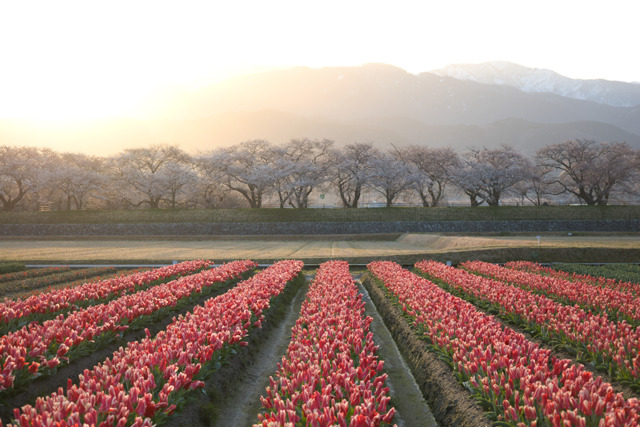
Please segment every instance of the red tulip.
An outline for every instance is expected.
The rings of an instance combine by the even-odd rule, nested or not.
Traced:
[[[303,263],[299,261],[282,261],[243,282],[224,294],[208,300],[185,316],[181,316],[154,337],[147,337],[115,352],[112,357],[88,371],[81,374],[77,385],[68,383],[66,393],[61,389],[48,397],[38,399],[35,406],[25,405],[15,415],[17,422],[37,425],[51,419],[63,419],[70,423],[90,411],[95,411],[113,421],[118,420],[118,425],[137,414],[132,426],[153,426],[152,418],[159,413],[171,413],[177,408],[168,404],[169,395],[181,389],[198,388],[205,384],[197,376],[200,371],[200,364],[193,364],[202,350],[214,346],[219,349],[223,345],[229,345],[233,336],[241,338],[246,331],[240,327],[252,314],[248,308],[252,303],[270,299],[279,294],[290,280],[297,276],[302,269]],[[227,270],[235,270],[238,275],[247,268],[244,262],[228,264]],[[211,278],[209,283],[222,278],[219,271],[213,270],[202,276]],[[165,375],[157,378],[151,373],[161,368]],[[106,390],[110,400],[103,400]],[[128,393],[124,390],[123,382],[127,383]],[[69,410],[69,404],[74,406]]]
[[[296,413],[300,412],[310,425],[349,425],[378,425],[391,422],[395,412],[392,407],[383,417],[375,409],[386,410],[389,389],[382,387],[387,375],[377,375],[383,365],[376,358],[377,347],[373,343],[373,335],[368,331],[372,318],[364,316],[364,304],[351,275],[346,262],[332,261],[321,265],[302,306],[300,317],[292,329],[292,340],[276,374],[276,379],[271,378],[270,384],[261,400],[265,413],[258,416],[263,424],[276,420],[281,424],[298,422],[299,418]]]
[[[546,422],[552,425],[560,425],[565,422],[581,426],[587,414],[583,413],[586,389],[594,392],[589,398],[589,408],[596,407],[593,401],[606,402],[599,420],[606,425],[615,425],[614,420],[622,419],[631,424],[639,422],[640,405],[636,399],[625,400],[620,394],[615,394],[609,384],[585,371],[584,366],[552,357],[550,353],[476,309],[473,305],[446,292],[438,286],[403,269],[395,263],[375,262],[368,266],[369,270],[380,279],[389,292],[403,305],[415,312],[414,323],[432,343],[453,360],[460,379],[478,395],[494,402],[498,419],[519,423],[537,424],[538,417],[546,418]],[[444,281],[450,286],[490,301],[503,301],[505,310],[531,309],[535,313],[536,302],[542,301],[540,296],[529,299],[515,288],[438,263],[423,262],[416,264],[418,268]],[[477,372],[464,368],[477,365]]]

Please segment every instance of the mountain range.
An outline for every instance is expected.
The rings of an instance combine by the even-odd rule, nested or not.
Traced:
[[[495,61],[479,64],[455,64],[430,72],[438,75],[447,76],[462,80],[468,80],[486,84],[508,85],[529,93],[551,93],[570,98],[584,100],[619,107],[632,107],[640,105],[640,83],[629,83],[599,79],[582,80],[565,77],[551,70],[543,69],[529,68],[513,63],[501,61]]]
[[[548,70],[537,70],[502,61],[475,65],[455,65],[415,75],[387,64],[368,64],[357,67],[332,67],[316,69],[301,67],[268,71],[229,79],[196,92],[173,92],[154,98],[152,119],[114,119],[87,122],[72,126],[0,120],[0,144],[50,146],[59,150],[62,145],[68,151],[86,151],[87,145],[100,147],[102,154],[111,154],[129,147],[165,142],[179,145],[189,151],[203,151],[257,137],[281,144],[294,137],[331,138],[339,145],[355,142],[370,141],[381,146],[415,144],[453,147],[462,151],[470,147],[511,145],[528,154],[534,153],[539,147],[573,138],[586,138],[601,141],[625,141],[635,147],[640,147],[640,84],[599,80],[573,80]]]

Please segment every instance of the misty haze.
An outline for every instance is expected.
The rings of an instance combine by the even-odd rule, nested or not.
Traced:
[[[202,151],[255,139],[265,139],[278,144],[299,137],[332,139],[340,146],[360,142],[370,142],[380,147],[413,144],[462,150],[472,147],[497,147],[506,143],[530,155],[542,146],[571,139],[590,139],[609,142],[624,142],[640,148],[640,85],[632,83],[571,80],[546,71],[529,69],[512,64],[508,66],[456,66],[415,75],[390,65],[370,64],[357,67],[306,68],[302,67],[269,71],[232,78],[194,92],[187,91],[166,93],[150,100],[146,119],[128,118],[98,119],[67,123],[61,122],[0,119],[0,139],[11,145],[28,145],[95,154],[113,154],[126,148],[146,146],[163,142],[177,145],[190,152]]]
[[[127,1],[0,1],[0,409],[0,426],[200,427],[291,426],[400,427],[640,426],[640,69],[637,56],[639,3],[631,1],[534,0],[381,1],[361,0]]]

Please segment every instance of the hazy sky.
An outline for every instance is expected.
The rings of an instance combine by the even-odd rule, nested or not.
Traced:
[[[637,22],[640,4],[635,1],[511,0],[366,1],[340,0],[305,1],[301,0],[181,1],[28,1],[0,0],[0,117],[64,119],[129,115],[142,99],[161,87],[183,84],[192,89],[255,66],[347,66],[373,62],[393,64],[415,74],[455,63],[477,63],[494,60],[510,61],[531,67],[551,69],[572,78],[603,78],[611,80],[640,81]]]

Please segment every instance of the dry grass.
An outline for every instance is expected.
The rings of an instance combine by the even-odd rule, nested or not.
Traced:
[[[474,236],[462,236],[431,234],[405,234],[394,240],[341,240],[338,235],[323,239],[271,240],[237,237],[224,240],[14,240],[1,241],[0,261],[18,261],[28,263],[63,263],[102,262],[106,263],[159,262],[193,259],[209,259],[217,261],[248,258],[258,260],[288,259],[317,260],[335,258],[363,260],[389,258],[413,260],[428,257],[453,259],[482,258],[490,253],[511,259],[511,255],[520,259],[529,259],[557,257],[556,261],[577,262],[571,257],[606,257],[609,249],[612,257],[619,257],[622,250],[626,258],[640,260],[640,234],[617,235],[613,234],[570,236],[558,234],[543,234],[539,246],[535,236],[529,235],[501,236],[492,235]],[[621,259],[604,259],[593,261],[588,262],[615,262]]]
[[[431,251],[448,250],[446,251],[486,248],[509,247],[530,247],[563,248],[607,247],[612,248],[640,249],[640,237],[637,233],[631,234],[596,234],[570,235],[566,233],[540,233],[540,243],[538,243],[537,236],[532,234],[507,236],[459,236],[415,233],[400,236],[398,241],[408,245],[423,247]]]

